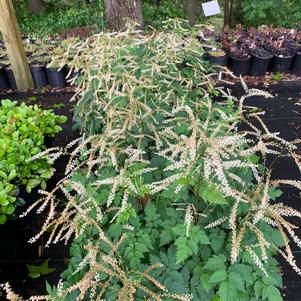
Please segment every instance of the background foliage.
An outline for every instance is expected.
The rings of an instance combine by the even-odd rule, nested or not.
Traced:
[[[45,0],[45,8],[40,15],[36,15],[29,12],[28,5],[28,0],[13,0],[15,5],[19,22],[22,32],[32,35],[50,35],[59,33],[74,27],[89,26],[93,25],[96,30],[103,30],[106,24],[104,13],[104,5],[102,0],[93,0],[89,1],[81,0],[67,1],[61,0],[57,1],[49,0]],[[268,0],[264,1],[256,0],[231,0],[234,9],[230,18],[231,25],[241,22],[248,27],[253,26],[257,27],[264,24],[298,29],[301,25],[300,0]],[[182,0],[163,0],[159,1],[149,0],[142,0],[143,17],[146,25],[152,26],[156,28],[162,28],[164,20],[176,18],[187,19],[186,1]],[[201,7],[202,0],[197,1],[197,22],[205,22]],[[209,18],[211,22],[220,24],[222,21],[222,15]],[[225,1],[220,1],[222,7]]]
[[[294,28],[299,29],[301,26],[301,21],[300,0],[267,0],[263,1],[259,0],[242,0],[241,3],[241,16],[243,24],[247,26],[254,26],[256,27],[262,25],[272,25],[277,27],[281,27]]]
[[[100,30],[104,29],[106,23],[104,15],[104,5],[102,0],[94,0],[90,1],[76,0],[68,1],[60,0],[56,1],[50,0],[45,0],[45,8],[40,15],[36,15],[29,12],[28,5],[28,0],[13,0],[15,5],[17,15],[20,27],[23,32],[30,35],[38,35],[40,36],[59,33],[74,27],[94,25],[96,29]],[[162,27],[165,20],[177,18],[187,19],[186,5],[186,1],[178,0],[163,0],[159,1],[149,0],[142,0],[142,7],[145,24],[158,28]],[[197,1],[197,11],[198,21],[205,21],[201,9],[201,1]]]
[[[14,3],[19,23],[20,29],[23,33],[30,35],[36,35],[41,36],[55,34],[62,32],[71,28],[92,25],[96,25],[100,27],[104,27],[103,9],[100,1],[96,0],[92,1],[89,5],[83,5],[81,1],[45,1],[45,8],[40,15],[36,15],[31,13],[28,8],[28,2],[25,0],[14,0]]]

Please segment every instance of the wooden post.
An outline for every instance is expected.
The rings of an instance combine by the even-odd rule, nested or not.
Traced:
[[[29,66],[23,45],[22,40],[17,21],[14,8],[11,0],[0,0],[0,29],[2,33],[5,44],[15,78],[18,89],[22,90],[27,89],[35,87],[34,86]]]

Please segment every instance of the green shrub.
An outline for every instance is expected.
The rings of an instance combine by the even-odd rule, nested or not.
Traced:
[[[164,27],[164,21],[167,21],[169,19],[174,19],[178,18],[183,19],[187,19],[186,13],[186,9],[185,4],[181,3],[175,4],[174,1],[168,0],[162,0],[159,5],[154,4],[154,1],[142,1],[142,5],[143,15],[145,22],[146,26],[150,25],[156,28]]]
[[[20,30],[24,33],[31,35],[41,36],[57,34],[62,32],[71,28],[84,26],[98,24],[101,28],[103,25],[103,17],[100,12],[95,11],[95,9],[89,7],[87,8],[71,8],[73,7],[62,10],[46,11],[39,15],[35,15],[29,14],[24,16],[20,18],[19,22]]]
[[[50,110],[41,110],[37,105],[33,106],[28,106],[23,103],[19,105],[15,102],[8,100],[2,100],[0,108],[0,224],[6,223],[7,216],[12,216],[16,205],[21,202],[17,200],[17,186],[25,186],[28,193],[35,187],[39,185],[45,189],[47,180],[53,175],[52,160],[48,159],[40,159],[33,162],[28,161],[31,157],[44,150],[45,150],[45,137],[52,137],[62,129],[56,124],[66,122],[66,117],[62,116],[57,116]]]
[[[49,0],[45,1],[45,10],[39,15],[31,14],[28,9],[27,1],[19,0],[14,0],[15,6],[20,28],[22,32],[31,35],[43,36],[56,34],[75,27],[93,25],[100,30],[104,29],[106,24],[104,8],[104,3],[100,0],[91,1],[87,4],[83,4],[84,0],[70,1],[63,1]],[[157,28],[163,28],[164,24],[167,20],[176,18],[187,19],[186,4],[180,1],[176,3],[172,0],[161,0],[158,6],[154,0],[142,1],[143,16],[146,27],[151,26]],[[222,23],[222,15],[210,18],[210,21],[220,24]],[[199,4],[197,17],[199,22],[205,21]]]
[[[287,221],[288,216],[300,217],[300,213],[276,200],[282,194],[278,188],[283,182],[301,189],[301,182],[285,180],[271,180],[269,171],[260,163],[258,154],[281,153],[294,155],[294,145],[282,140],[264,126],[259,129],[244,116],[251,115],[262,125],[261,113],[244,107],[244,99],[253,96],[271,97],[266,93],[244,86],[246,94],[239,100],[222,90],[215,89],[194,32],[186,30],[180,21],[168,25],[173,31],[155,32],[149,36],[132,32],[117,34],[104,33],[91,37],[88,42],[78,44],[61,57],[63,66],[67,61],[72,70],[82,69],[78,80],[75,122],[85,135],[58,152],[71,153],[66,168],[66,178],[37,202],[37,208],[49,209],[49,215],[40,231],[30,242],[35,241],[51,229],[46,245],[69,240],[74,233],[75,239],[70,250],[71,259],[59,285],[48,289],[50,300],[156,300],[161,301],[184,300],[205,301],[254,300],[277,301],[282,300],[280,292],[282,281],[275,255],[280,252],[298,274],[301,270],[296,266],[288,241],[292,238],[300,247],[300,241],[294,233],[294,225]],[[237,132],[241,120],[246,120],[251,126],[247,132]],[[60,215],[54,218],[52,207],[61,205],[65,207]],[[226,100],[219,102],[212,99],[224,95]],[[65,195],[61,202],[56,197],[58,192]],[[74,52],[81,53],[80,57],[74,56]],[[246,139],[247,134],[255,139]]]
[[[299,29],[301,25],[301,21],[300,0],[290,0],[286,1],[280,0],[267,0],[263,1],[259,0],[243,0],[241,4],[241,10],[242,20],[245,25],[249,26],[272,25],[277,27],[281,27],[294,28]]]
[[[92,1],[88,5],[83,5],[83,1],[45,1],[45,9],[38,15],[30,13],[27,1],[19,0],[14,0],[14,4],[20,29],[24,33],[30,36],[34,35],[39,36],[52,35],[60,33],[71,28],[92,25],[96,25],[103,29],[104,23],[104,12],[101,1]]]

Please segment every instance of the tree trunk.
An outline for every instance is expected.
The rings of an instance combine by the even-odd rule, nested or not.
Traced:
[[[187,10],[189,23],[192,27],[193,26],[196,24],[197,14],[196,15],[197,9],[197,5],[196,0],[187,0]]]
[[[44,3],[43,0],[30,0],[29,3],[29,8],[30,12],[34,13],[35,14],[40,14],[42,11],[44,7]]]
[[[132,20],[139,24],[138,27],[143,29],[143,20],[141,4],[141,0],[104,0],[105,7],[105,11],[106,17],[108,24],[108,28],[113,31],[120,31],[124,29],[128,20]]]
[[[231,2],[233,1],[229,0],[225,0],[224,3],[224,27],[226,27],[230,26],[230,16]]]

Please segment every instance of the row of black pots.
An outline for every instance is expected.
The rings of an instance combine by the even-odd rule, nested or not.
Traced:
[[[262,76],[266,74],[266,72],[271,72],[275,73],[278,72],[282,73],[286,73],[290,72],[296,75],[301,75],[301,53],[298,53],[287,56],[283,56],[269,55],[265,57],[262,57],[254,55],[243,59],[239,59],[226,54],[223,56],[217,57],[206,54],[205,58],[215,65],[226,67],[229,67],[233,73],[237,76],[241,75]]]
[[[49,85],[54,88],[63,88],[67,86],[66,75],[67,77],[67,71],[64,67],[60,70],[57,68],[49,68],[44,65],[30,65],[31,72],[35,87],[38,88],[44,87]],[[15,78],[12,70],[10,66],[0,66],[0,89],[17,89]]]

